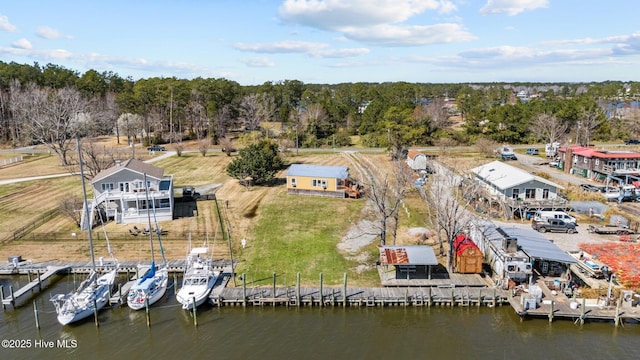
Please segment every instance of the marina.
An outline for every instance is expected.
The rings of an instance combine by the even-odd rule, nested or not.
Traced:
[[[246,276],[242,274],[234,279],[234,286],[228,286],[234,275],[230,264],[218,263],[213,267],[220,273],[208,298],[208,303],[214,307],[350,307],[373,308],[396,307],[494,307],[511,306],[521,320],[528,318],[545,318],[550,321],[567,320],[583,323],[592,321],[612,323],[617,326],[623,323],[635,323],[640,321],[640,311],[637,306],[637,299],[630,293],[615,303],[605,303],[599,300],[568,296],[552,281],[546,281],[541,277],[536,282],[542,293],[538,301],[532,301],[532,295],[519,288],[505,289],[490,285],[490,280],[476,274],[451,274],[450,279],[441,277],[408,279],[401,272],[394,286],[360,288],[349,286],[346,274],[342,286],[327,286],[323,284],[321,275],[317,287],[301,286],[299,276],[292,286],[277,285],[275,273],[272,285],[248,286]],[[11,263],[1,263],[0,269],[4,275],[29,274],[42,274],[39,278],[41,283],[56,274],[83,274],[86,270],[86,263],[73,263],[53,265],[48,262],[34,264],[26,264],[16,271]],[[127,293],[140,274],[134,272],[139,268],[133,263],[123,263],[119,268],[120,280],[108,300],[111,308],[126,304]],[[3,306],[13,304],[13,310],[20,309],[27,301],[15,302],[39,285],[39,280],[32,280],[13,294],[13,302],[10,294],[3,299]],[[168,261],[174,280],[169,286],[174,292],[164,297],[175,297],[180,281],[179,276],[184,270],[184,260]],[[394,272],[379,266],[379,275],[391,278]],[[107,270],[110,266],[103,264],[102,270]],[[6,291],[4,285],[0,290]]]

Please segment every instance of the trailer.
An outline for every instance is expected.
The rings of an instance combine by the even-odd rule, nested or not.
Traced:
[[[637,232],[626,226],[606,225],[602,226],[596,225],[589,225],[587,229],[589,233],[593,233],[605,235],[629,235]]]

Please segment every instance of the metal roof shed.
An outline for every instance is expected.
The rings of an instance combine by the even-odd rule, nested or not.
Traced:
[[[427,267],[427,273],[429,280],[431,277],[431,266],[439,264],[432,248],[428,246],[412,245],[414,246],[383,246],[379,247],[381,265],[394,265],[398,271],[406,274],[407,279],[410,279],[410,274],[416,272],[416,266],[423,266]]]
[[[525,253],[530,257],[536,260],[541,260],[554,261],[566,264],[574,264],[578,262],[575,259],[550,241],[545,237],[533,229],[527,229],[503,227],[503,231],[509,235],[518,239],[518,244]]]

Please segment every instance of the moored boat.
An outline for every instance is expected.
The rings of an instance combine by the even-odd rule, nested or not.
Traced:
[[[206,301],[211,291],[217,280],[220,272],[212,270],[210,257],[207,258],[208,248],[204,247],[199,248],[193,248],[188,255],[183,279],[182,286],[176,295],[177,300],[182,304],[182,308],[188,310],[192,310],[194,306],[197,307]]]

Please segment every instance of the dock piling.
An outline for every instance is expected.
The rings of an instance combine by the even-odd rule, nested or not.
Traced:
[[[13,287],[11,284],[9,287],[10,292],[11,304],[14,309],[15,309],[15,298],[14,294]]]
[[[553,320],[554,314],[554,302],[555,301],[551,300],[550,307],[549,315],[548,315],[550,324]]]
[[[177,288],[177,275],[174,271],[173,277],[174,291],[174,295],[176,294],[178,289]]]
[[[93,299],[93,306],[95,322],[96,327],[99,327],[98,310],[97,306],[96,299]]]
[[[36,302],[34,299],[33,301],[34,315],[35,319],[36,329],[40,329],[38,314]]]
[[[300,279],[301,275],[299,271],[297,274],[296,283],[296,303],[298,307],[300,307],[301,297],[301,292]]]
[[[2,307],[3,311],[7,309],[6,308],[4,302],[4,292],[3,285],[0,285],[0,300],[2,303]]]
[[[343,292],[343,307],[346,307],[347,301],[347,273],[344,273],[343,278],[343,287],[344,285]]]
[[[149,299],[147,295],[145,298],[145,302],[146,320],[147,326],[150,327],[150,314]]]
[[[42,291],[42,287],[41,274],[39,270],[37,273],[38,279],[38,284],[39,290],[40,292]]]
[[[323,306],[323,274],[322,271],[319,275],[319,284],[320,302],[320,306]]]
[[[246,276],[244,272],[242,275],[242,303],[243,307],[246,307],[247,303],[247,297],[246,280]]]
[[[194,296],[192,300],[193,302],[193,307],[192,309],[194,321],[194,325],[197,329],[198,324],[197,323],[197,311],[196,300]]]

